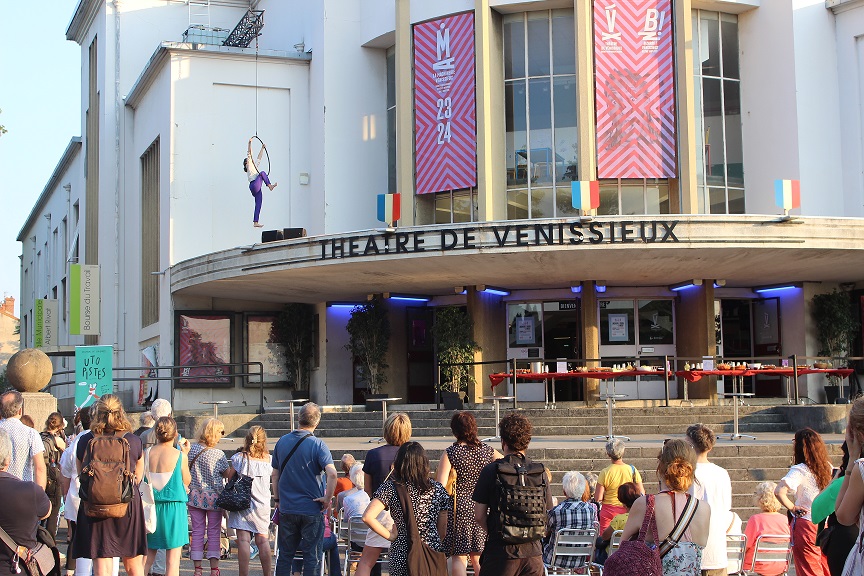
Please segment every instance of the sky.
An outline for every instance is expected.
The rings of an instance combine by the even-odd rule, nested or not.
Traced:
[[[3,24],[3,32],[0,37],[0,123],[9,131],[0,137],[0,278],[0,292],[16,299],[15,314],[20,317],[20,264],[21,244],[16,239],[26,219],[59,161],[71,138],[81,134],[80,84],[81,48],[74,42],[65,40],[65,32],[79,0],[47,0],[37,3],[18,0],[0,0],[0,20]]]

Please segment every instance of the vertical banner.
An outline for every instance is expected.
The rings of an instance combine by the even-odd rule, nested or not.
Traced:
[[[113,346],[76,346],[75,351],[75,411],[93,405],[102,395],[113,393]]]
[[[677,173],[672,0],[594,0],[595,86],[598,178],[675,178]]]
[[[100,331],[100,274],[98,265],[89,265],[71,264],[70,269],[70,334],[77,335],[98,335]]]
[[[414,25],[414,81],[416,194],[421,194],[475,187],[477,182],[476,141],[476,105],[474,15],[472,11]]]
[[[34,347],[39,348],[47,346],[56,346],[58,343],[57,337],[59,306],[58,300],[54,299],[36,299],[34,309]]]

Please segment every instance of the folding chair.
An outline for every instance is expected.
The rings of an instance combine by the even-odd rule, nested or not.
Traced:
[[[610,554],[619,548],[620,544],[622,538],[623,530],[614,530],[611,538],[609,548],[609,554]]]
[[[325,576],[326,559],[327,553],[322,551],[322,556],[320,560],[320,576]],[[302,562],[304,558],[302,551],[297,550],[294,556],[293,560],[299,560]],[[292,561],[292,574],[293,572],[293,563]],[[275,571],[275,564],[274,569]],[[302,575],[302,569],[301,572]]]
[[[365,542],[369,529],[360,515],[349,517],[347,523],[347,528],[348,546],[346,550],[343,569],[343,576],[350,576],[350,565],[359,561],[362,552],[353,550],[351,542],[361,543]],[[383,564],[388,561],[387,552],[382,552],[376,563]]]
[[[746,547],[746,537],[743,535],[737,535],[727,534],[726,538],[728,563],[727,568],[727,574],[730,576],[743,574],[744,568],[744,559]]]
[[[565,528],[558,529],[554,537],[552,562],[545,566],[546,573],[557,575],[591,574],[592,568],[597,574],[603,575],[603,566],[593,562],[596,539],[599,526],[595,521],[593,528],[584,530]],[[557,558],[580,558],[584,564],[575,568],[564,568],[556,565]]]
[[[759,563],[783,563],[783,575],[787,574],[791,558],[791,535],[778,535],[762,534],[756,540],[754,547],[754,554],[750,567],[744,572],[748,575],[756,575],[755,566]]]

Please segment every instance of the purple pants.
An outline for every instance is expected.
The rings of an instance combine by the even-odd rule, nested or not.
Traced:
[[[207,542],[207,558],[221,558],[220,534],[222,517],[222,510],[205,510],[190,506],[188,508],[191,519],[191,532],[190,555],[192,560],[202,560],[204,556],[204,539],[206,530]]]
[[[262,203],[262,184],[270,185],[270,181],[266,172],[261,171],[254,180],[250,182],[249,187],[251,193],[255,199],[254,222],[258,222]]]

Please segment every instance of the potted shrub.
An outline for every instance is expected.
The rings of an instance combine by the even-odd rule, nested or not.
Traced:
[[[299,303],[289,303],[284,306],[271,327],[270,341],[284,345],[285,366],[287,370],[288,386],[293,389],[292,393],[294,398],[308,397],[309,371],[309,362],[313,354],[314,314],[312,306]]]
[[[482,349],[472,338],[473,323],[465,308],[456,306],[436,308],[435,319],[432,332],[435,339],[438,362],[441,368],[438,389],[441,394],[445,409],[462,409],[465,392],[470,384],[475,383],[472,366],[466,364],[474,361],[474,352]]]
[[[349,341],[345,347],[357,362],[361,378],[367,383],[367,401],[375,396],[386,397],[380,393],[387,380],[386,370],[388,366],[386,360],[391,332],[388,313],[381,299],[376,298],[364,304],[352,308],[350,320],[346,323],[346,329],[349,335]],[[380,401],[377,408],[373,405],[369,405],[369,409],[380,409]]]
[[[819,294],[814,296],[812,300],[812,312],[816,327],[820,348],[817,355],[828,357],[831,364],[838,360],[844,365],[848,363],[843,361],[848,355],[853,341],[859,329],[859,322],[851,299],[848,293],[834,289],[831,293]],[[838,377],[828,376],[829,384],[825,386],[827,403],[833,403],[837,398],[842,397],[841,381]]]

